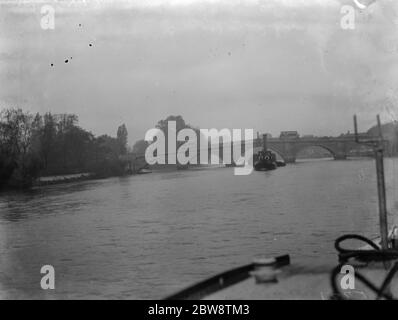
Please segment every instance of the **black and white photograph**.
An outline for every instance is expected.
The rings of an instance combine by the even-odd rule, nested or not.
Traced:
[[[0,300],[137,300],[145,303],[145,319],[205,318],[211,315],[233,319],[260,319],[251,303],[281,300],[398,300],[398,2],[394,0],[0,0]],[[198,300],[189,305],[178,300]]]

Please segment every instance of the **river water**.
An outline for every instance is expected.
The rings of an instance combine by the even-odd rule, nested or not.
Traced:
[[[332,241],[343,233],[360,233],[370,237],[378,234],[377,197],[374,160],[368,159],[340,161],[303,161],[266,173],[254,172],[248,176],[233,176],[233,168],[214,168],[158,173],[42,187],[26,192],[8,192],[0,194],[0,298],[127,298],[136,299],[161,298],[213,274],[253,261],[253,257],[278,255],[288,253],[295,259],[302,259],[308,263],[327,262],[332,266],[337,262]],[[388,203],[391,215],[397,214],[398,176],[398,159],[385,159]],[[40,268],[47,263],[55,268],[55,290],[42,290]]]

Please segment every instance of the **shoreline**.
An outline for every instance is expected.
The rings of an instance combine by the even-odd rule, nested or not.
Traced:
[[[64,184],[76,182],[81,181],[104,179],[114,177],[120,177],[127,176],[160,172],[169,171],[179,171],[178,169],[164,168],[160,169],[155,167],[149,172],[137,173],[125,173],[121,175],[100,175],[93,173],[87,172],[72,174],[68,174],[47,176],[43,176],[38,178],[29,185],[6,185],[0,188],[0,192],[10,190],[28,190],[35,187],[40,187],[52,185]],[[301,162],[316,160],[322,161],[323,160],[331,160],[328,158],[304,158],[298,159],[300,163]],[[369,158],[373,157],[352,157],[345,160],[357,160]],[[386,159],[393,158],[398,158],[398,154],[393,156],[387,156]],[[184,168],[184,170],[188,170],[193,168]],[[202,169],[199,166],[199,168],[194,168],[196,170]]]
[[[91,173],[79,173],[77,174],[58,175],[50,176],[46,176],[38,178],[33,184],[33,186],[42,186],[58,184],[80,181],[95,179],[95,174]]]

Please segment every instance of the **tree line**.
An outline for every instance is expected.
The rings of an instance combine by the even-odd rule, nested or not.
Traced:
[[[389,140],[389,141],[391,145],[391,151],[394,156],[398,155],[398,122],[396,121],[392,121],[394,122],[389,122],[381,125],[381,129],[383,138]],[[367,134],[375,136],[379,136],[379,131],[378,126],[372,126],[367,132]]]
[[[78,116],[73,114],[53,114],[49,112],[42,115],[38,113],[32,114],[21,109],[9,108],[0,111],[0,186],[30,186],[39,176],[54,175],[61,175],[85,172],[89,172],[98,177],[104,177],[114,175],[120,175],[124,173],[126,164],[122,156],[127,153],[127,145],[128,133],[124,123],[118,127],[116,137],[105,135],[95,136],[90,132],[78,126]]]

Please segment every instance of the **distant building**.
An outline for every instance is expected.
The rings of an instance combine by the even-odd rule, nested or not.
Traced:
[[[262,139],[263,134],[259,135],[261,134],[258,132],[257,133],[257,139]],[[269,133],[265,133],[267,138],[272,138],[272,135]]]
[[[280,138],[283,139],[295,139],[299,138],[299,135],[297,131],[282,131],[280,134]]]

